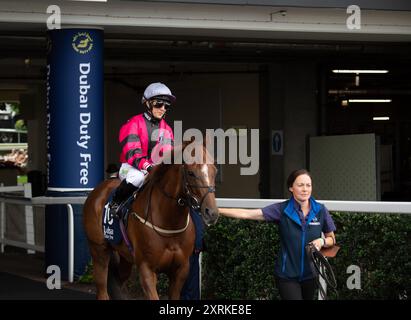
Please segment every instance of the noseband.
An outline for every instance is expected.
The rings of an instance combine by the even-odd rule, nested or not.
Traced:
[[[178,204],[184,206],[184,205],[188,206],[194,210],[199,211],[201,214],[200,210],[205,199],[210,193],[215,193],[216,189],[215,186],[205,185],[201,185],[189,184],[188,180],[186,167],[184,165],[183,174],[183,178],[184,188],[186,203],[183,202],[182,205],[178,200]],[[207,191],[204,195],[199,202],[197,198],[192,192],[189,188],[207,189]],[[190,176],[195,177],[193,178],[200,179],[191,171],[189,171]],[[179,200],[182,199],[181,197]]]
[[[192,171],[187,171],[185,164],[183,167],[183,188],[184,192],[182,196],[175,198],[167,193],[162,189],[163,194],[169,198],[176,200],[178,205],[182,207],[186,206],[193,209],[197,211],[201,214],[200,210],[205,199],[210,193],[215,193],[216,189],[215,186],[208,185],[204,185],[190,184],[188,180],[188,175],[192,176],[193,178],[200,179],[199,177],[195,175]],[[203,189],[207,189],[206,193],[199,201],[192,191],[193,188]]]
[[[200,210],[203,203],[208,194],[215,193],[215,186],[211,186],[207,185],[206,186],[200,185],[189,184],[187,177],[187,171],[185,165],[183,167],[183,184],[184,194],[180,197],[176,198],[166,192],[163,188],[159,188],[164,195],[169,198],[176,200],[178,206],[182,207],[186,206],[195,210],[201,215],[201,211]],[[185,227],[181,229],[175,230],[170,230],[162,229],[148,222],[148,217],[150,212],[151,202],[151,198],[153,187],[150,188],[149,195],[149,201],[147,201],[145,212],[145,217],[144,219],[139,216],[133,212],[132,214],[141,222],[155,230],[159,234],[163,233],[172,234],[179,233],[185,231],[188,226],[189,220],[189,214],[187,217],[187,223]],[[190,189],[191,188],[207,188],[207,193],[201,198],[200,203]],[[188,171],[189,175],[197,179],[200,179],[192,171]]]

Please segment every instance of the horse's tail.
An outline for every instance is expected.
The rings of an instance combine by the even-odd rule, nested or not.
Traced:
[[[114,251],[111,252],[110,260],[108,268],[107,283],[107,289],[109,296],[111,300],[120,300],[124,299],[124,296],[122,292],[122,286],[123,282],[120,277],[119,267],[120,263],[120,258],[118,254]]]

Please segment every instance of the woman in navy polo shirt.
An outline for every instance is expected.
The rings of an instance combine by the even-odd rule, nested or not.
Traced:
[[[319,251],[323,247],[327,248],[335,245],[335,225],[326,207],[318,202],[311,196],[312,190],[312,179],[310,173],[304,169],[292,171],[287,180],[287,186],[292,195],[290,199],[284,202],[273,204],[261,209],[251,209],[223,208],[219,209],[220,214],[233,218],[271,221],[279,225],[280,249],[275,267],[276,283],[282,299],[287,300],[313,300],[315,292],[317,275],[313,273],[310,267],[310,260],[305,251],[306,244],[312,243]]]

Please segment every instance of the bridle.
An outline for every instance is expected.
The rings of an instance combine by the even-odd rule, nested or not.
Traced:
[[[199,177],[194,174],[195,173],[189,170],[186,170],[186,166],[184,164],[183,169],[183,181],[184,187],[183,185],[185,195],[186,203],[185,205],[191,208],[196,211],[199,211],[201,215],[200,210],[205,199],[209,194],[214,193],[215,193],[216,189],[215,184],[214,186],[210,185],[205,185],[189,184],[188,178],[187,175],[189,175],[194,178],[196,179],[200,179]],[[197,198],[190,189],[190,188],[201,189],[207,189],[207,191],[200,200],[199,202]]]
[[[192,171],[186,169],[186,165],[184,163],[183,168],[183,187],[184,193],[181,197],[176,198],[166,192],[163,188],[159,187],[162,193],[167,197],[172,199],[176,201],[177,205],[181,207],[188,207],[194,210],[201,215],[201,208],[204,201],[208,194],[215,193],[216,189],[215,186],[207,185],[197,185],[189,183],[187,175],[199,179]],[[152,185],[149,194],[149,201],[147,201],[147,205],[145,211],[145,219],[141,218],[137,213],[134,212],[130,213],[142,223],[148,226],[162,236],[165,236],[160,233],[167,234],[171,236],[174,234],[184,232],[188,226],[189,220],[189,215],[188,213],[186,226],[184,228],[176,230],[170,230],[162,229],[158,227],[153,224],[148,222],[148,217],[150,212],[152,191],[154,190]],[[199,201],[190,188],[206,188],[207,192]]]
[[[187,169],[185,163],[183,166],[183,195],[177,198],[170,195],[163,189],[161,189],[162,193],[167,197],[176,200],[178,206],[184,207],[188,207],[194,210],[199,212],[201,214],[200,210],[205,199],[211,193],[215,193],[216,189],[215,185],[204,185],[190,184],[188,178],[190,176],[196,179],[201,179],[191,171]],[[193,194],[192,190],[193,188],[202,189],[207,189],[207,191],[202,197],[199,202],[197,197]]]

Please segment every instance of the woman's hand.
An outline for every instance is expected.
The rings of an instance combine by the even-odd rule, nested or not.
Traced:
[[[323,238],[320,238],[316,239],[309,243],[313,244],[315,248],[319,251],[321,250],[321,249],[324,245],[324,240]]]

